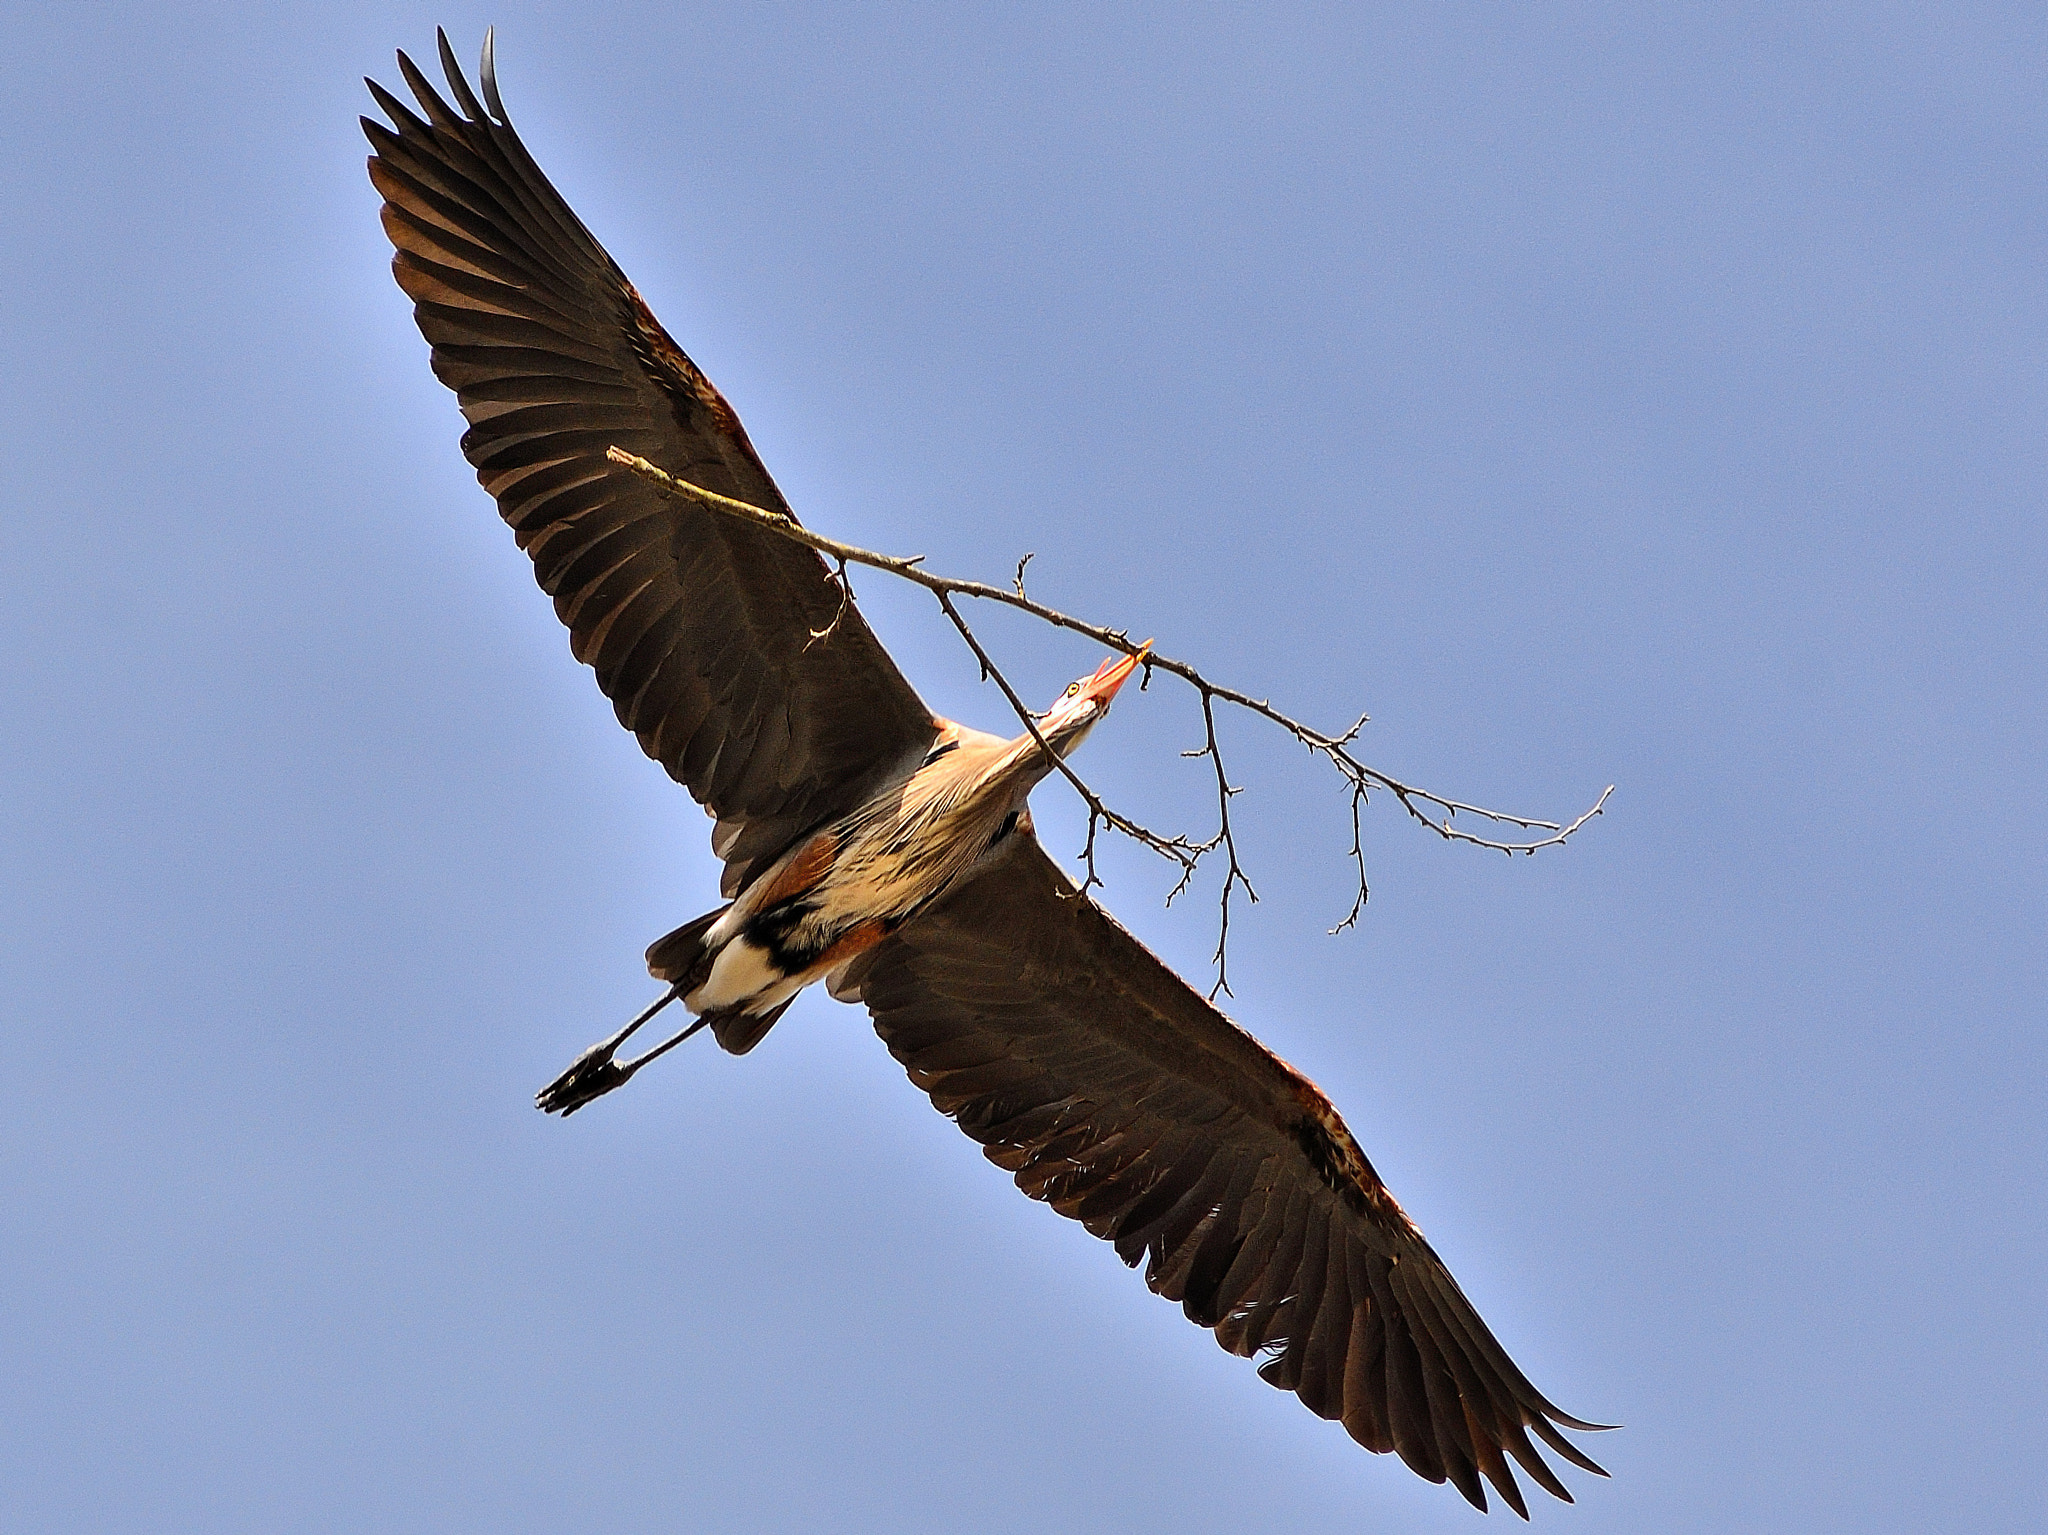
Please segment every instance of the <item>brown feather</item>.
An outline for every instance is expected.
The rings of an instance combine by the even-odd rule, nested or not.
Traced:
[[[1076,890],[1027,835],[1016,836],[864,958],[860,991],[893,1055],[1025,1190],[1112,1240],[1127,1263],[1148,1257],[1147,1279],[1236,1354],[1271,1354],[1259,1371],[1379,1453],[1394,1452],[1426,1479],[1450,1482],[1482,1508],[1487,1480],[1518,1513],[1524,1504],[1505,1457],[1513,1455],[1548,1492],[1564,1490],[1521,1431],[1525,1423],[1554,1443],[1558,1424],[1580,1426],[1547,1402],[1516,1368],[1376,1174],[1324,1094],[1233,1025]]]
[[[789,510],[728,403],[653,318],[645,303],[540,172],[508,123],[491,121],[446,54],[452,106],[402,54],[399,65],[421,113],[372,84],[391,125],[364,120],[398,281],[412,299],[438,375],[455,390],[469,424],[462,447],[528,548],[573,640],[645,750],[740,832],[728,849],[729,895],[803,833],[849,813],[928,750],[937,725],[853,608],[843,612],[823,560],[781,537],[666,499],[603,456],[616,443],[706,487],[782,513]],[[829,641],[811,640],[838,616]]]
[[[461,444],[623,724],[714,816],[713,842],[739,929],[769,907],[811,929],[784,980],[828,977],[835,996],[867,1002],[879,1033],[910,1076],[1025,1192],[1084,1224],[1234,1354],[1267,1355],[1258,1372],[1358,1439],[1486,1507],[1482,1477],[1526,1518],[1510,1455],[1548,1492],[1570,1499],[1524,1429],[1584,1469],[1599,1471],[1559,1430],[1597,1428],[1560,1412],[1527,1382],[1377,1175],[1326,1096],[1196,994],[1072,886],[1035,844],[1023,796],[1049,765],[1040,751],[933,718],[812,553],[755,525],[666,499],[605,457],[616,444],[713,491],[790,514],[735,413],[551,186],[503,115],[487,52],[481,103],[439,38],[452,105],[400,54],[419,113],[372,83],[390,125],[364,120],[395,276],[468,425]],[[706,941],[723,908],[673,932],[648,951],[655,974],[695,987],[712,969]],[[750,1013],[744,1000],[703,1013],[726,1050],[750,1050],[789,1002]]]

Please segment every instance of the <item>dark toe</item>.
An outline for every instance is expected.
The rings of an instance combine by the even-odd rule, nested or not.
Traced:
[[[536,1096],[536,1106],[545,1112],[567,1116],[594,1099],[622,1085],[632,1074],[607,1057],[599,1061],[580,1060]]]

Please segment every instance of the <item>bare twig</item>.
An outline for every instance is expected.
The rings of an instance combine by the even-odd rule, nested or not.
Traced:
[[[1191,876],[1204,847],[1190,843],[1184,836],[1162,837],[1108,807],[1042,735],[1038,721],[980,643],[946,591],[937,593],[940,605],[977,658],[984,679],[994,680],[1024,724],[1033,740],[1082,797],[1089,810],[1088,834],[1083,854],[1086,874],[1080,893],[1102,883],[1095,866],[1094,851],[1098,823],[1106,824],[1182,867],[1182,884]]]
[[[1231,896],[1234,885],[1242,885],[1249,900],[1256,904],[1258,897],[1255,889],[1239,864],[1229,813],[1229,800],[1240,790],[1228,783],[1217,738],[1211,692],[1204,687],[1201,697],[1206,739],[1205,745],[1195,752],[1182,754],[1209,758],[1214,769],[1218,795],[1219,829],[1210,846],[1220,843],[1225,853],[1227,866],[1220,897],[1219,939],[1212,961],[1217,966],[1217,979],[1209,994],[1212,1001],[1218,991],[1233,996],[1227,982],[1227,940]]]
[[[1081,796],[1089,811],[1083,892],[1101,883],[1094,864],[1098,826],[1106,825],[1179,865],[1181,876],[1168,901],[1186,889],[1202,856],[1222,846],[1227,862],[1221,898],[1217,988],[1227,994],[1225,954],[1231,893],[1240,884],[1251,901],[1258,898],[1236,855],[1228,801],[1238,790],[1228,783],[1216,739],[1213,704],[1220,699],[1274,723],[1334,767],[1350,787],[1358,888],[1351,911],[1333,932],[1355,925],[1369,896],[1360,827],[1360,809],[1373,790],[1392,794],[1409,816],[1444,838],[1511,855],[1562,844],[1602,811],[1614,788],[1610,784],[1590,807],[1568,824],[1515,815],[1452,799],[1396,779],[1359,760],[1350,749],[1369,717],[1363,714],[1342,734],[1328,735],[1294,719],[1262,700],[1212,681],[1191,665],[1132,643],[1127,633],[1075,618],[1028,597],[1022,579],[1031,554],[1019,561],[1011,589],[937,575],[920,568],[925,556],[898,557],[868,551],[816,533],[790,518],[679,480],[644,459],[613,446],[609,459],[646,479],[663,492],[759,524],[836,562],[842,603],[825,630],[813,633],[814,643],[836,629],[852,596],[846,567],[853,562],[881,570],[929,589],[978,659],[984,676],[994,679],[1027,730]],[[1005,604],[1128,655],[1142,655],[1146,685],[1154,668],[1176,675],[1198,692],[1204,714],[1206,745],[1187,755],[1211,758],[1218,786],[1218,831],[1207,841],[1158,834],[1115,812],[1046,744],[1033,715],[988,655],[952,601],[958,595]],[[1487,836],[1454,824],[1461,813],[1493,825],[1549,834],[1523,841]]]
[[[808,639],[804,648],[807,652],[811,646],[829,639],[839,626],[849,606],[854,600],[847,568],[848,561],[842,558],[837,561],[837,571],[834,577],[839,593],[838,603],[833,616],[823,629],[810,630]]]
[[[1343,920],[1328,931],[1332,937],[1357,923],[1369,898],[1369,888],[1362,846],[1361,809],[1367,798],[1366,792],[1362,786],[1354,784],[1351,793],[1350,813],[1353,836],[1350,852],[1357,870],[1357,890],[1351,909]]]

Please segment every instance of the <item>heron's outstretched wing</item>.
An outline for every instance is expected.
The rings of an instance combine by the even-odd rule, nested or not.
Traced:
[[[411,298],[437,374],[455,392],[470,427],[461,446],[526,551],[582,659],[644,749],[714,812],[728,895],[803,831],[850,811],[931,746],[934,720],[855,610],[840,611],[840,596],[819,556],[758,527],[668,499],[604,456],[616,444],[706,488],[782,513],[789,510],[730,406],[656,321],[637,292],[542,174],[504,115],[487,40],[478,102],[441,37],[440,56],[456,106],[451,108],[403,53],[398,62],[425,119],[374,83],[368,86],[394,126],[363,119],[398,282]]]
[[[1601,1470],[1557,1430],[1599,1428],[1561,1413],[1519,1371],[1369,1164],[1325,1095],[1225,1017],[1075,888],[1028,835],[1014,835],[981,871],[918,915],[849,972],[839,991],[859,990],[883,1039],[916,1084],[1030,1194],[1112,1242],[1128,1265],[1148,1258],[1146,1281],[1237,1355],[1269,1355],[1258,1371],[1376,1452],[1393,1451],[1426,1479],[1451,1482],[1483,1510],[1482,1475],[1526,1518],[1508,1455],[1557,1498],[1571,1499],[1525,1431],[1584,1469]]]

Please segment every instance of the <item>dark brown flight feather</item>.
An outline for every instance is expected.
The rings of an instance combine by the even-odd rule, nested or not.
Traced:
[[[1074,886],[1029,835],[1012,837],[979,871],[870,953],[850,973],[884,1040],[918,1086],[1030,1194],[1112,1242],[1127,1265],[1146,1261],[1146,1282],[1238,1355],[1269,1354],[1259,1372],[1378,1452],[1394,1451],[1424,1478],[1451,1481],[1478,1507],[1486,1507],[1482,1475],[1518,1513],[1527,1513],[1507,1456],[1556,1497],[1571,1497],[1528,1439],[1529,1431],[1582,1469],[1600,1472],[1557,1428],[1599,1429],[1553,1406],[1510,1360],[1427,1242],[1380,1181],[1323,1093],[1200,996]]]
[[[363,118],[398,282],[410,297],[437,376],[454,391],[470,427],[461,444],[571,631],[571,645],[647,752],[719,818],[714,846],[727,863],[726,895],[805,832],[851,811],[931,747],[937,725],[854,608],[843,613],[823,559],[769,531],[662,497],[637,476],[605,461],[607,447],[622,446],[703,487],[782,513],[790,511],[729,405],[650,314],[637,292],[536,166],[502,112],[488,55],[482,77],[489,115],[462,78],[444,34],[439,50],[457,112],[403,53],[398,64],[426,117],[367,81],[394,127]],[[829,639],[812,640],[839,615]]]
[[[1529,1434],[1581,1468],[1604,1474],[1558,1430],[1600,1428],[1559,1411],[1515,1366],[1367,1161],[1326,1096],[1190,988],[1071,884],[1013,813],[978,866],[840,973],[833,994],[867,1003],[881,1037],[915,1083],[1031,1195],[1083,1224],[1229,1350],[1363,1443],[1486,1507],[1485,1482],[1526,1518],[1510,1458],[1550,1494],[1571,1501]],[[789,511],[730,407],[666,332],[528,156],[500,104],[487,40],[478,103],[441,38],[452,108],[402,53],[399,64],[426,117],[370,83],[394,127],[365,119],[397,277],[470,426],[462,444],[620,717],[649,753],[715,813],[728,897],[806,835],[839,822],[923,761],[942,731],[812,553],[764,529],[665,498],[603,456],[614,443],[706,488],[779,512]],[[796,892],[832,864],[829,848],[778,876]],[[673,936],[691,954],[716,912]]]

